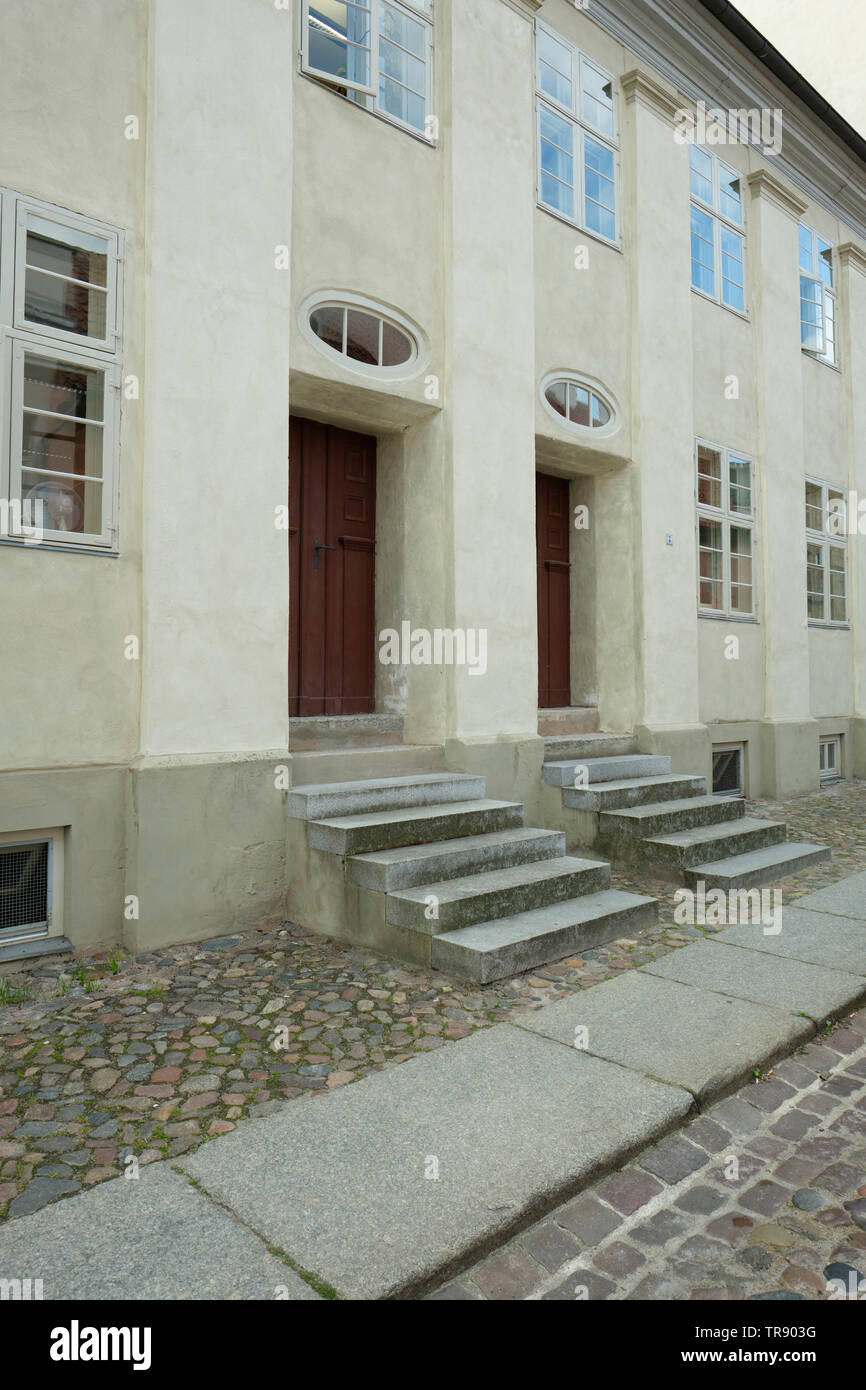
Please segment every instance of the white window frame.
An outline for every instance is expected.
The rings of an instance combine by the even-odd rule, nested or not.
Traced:
[[[32,549],[72,550],[117,555],[120,418],[124,232],[120,229],[6,188],[0,188],[0,505],[0,543]],[[99,532],[88,533],[48,530],[34,536],[33,520],[22,515],[23,501],[21,494],[23,397],[22,365],[25,351],[75,367],[95,368],[105,373],[102,476],[102,524]],[[27,321],[23,312],[26,215],[31,212],[68,230],[80,229],[106,239],[110,247],[107,279],[106,336],[102,341]]]
[[[16,201],[16,241],[13,327],[39,335],[93,350],[115,351],[119,334],[119,284],[121,257],[121,234],[118,230],[104,226],[84,217],[56,209],[35,200],[19,197]],[[76,333],[27,319],[25,311],[27,220],[31,213],[72,233],[73,237],[78,232],[99,237],[108,243],[106,286],[106,332],[103,338]]]
[[[757,470],[753,457],[745,451],[727,447],[704,438],[696,438],[694,456],[694,478],[696,513],[695,535],[696,551],[698,611],[701,616],[722,618],[727,621],[756,622],[758,618],[757,574],[756,477]],[[701,603],[700,542],[700,523],[702,519],[722,526],[722,594],[723,603],[721,609]],[[733,607],[731,601],[731,554],[730,531],[732,526],[751,531],[751,585],[752,607],[748,612]],[[701,446],[721,455],[722,464],[721,495],[723,504],[718,508],[699,500],[699,450]],[[749,465],[751,510],[747,513],[734,511],[730,506],[730,463],[732,459]]]
[[[819,735],[819,785],[825,785],[844,780],[842,765],[842,735]],[[835,766],[831,768],[825,755],[825,750],[830,746],[835,746]]]
[[[426,345],[420,329],[404,315],[391,307],[353,293],[335,291],[317,293],[306,298],[300,307],[298,320],[301,333],[316,350],[349,371],[377,380],[398,380],[417,375],[426,360]],[[390,324],[408,337],[412,350],[410,357],[405,362],[392,366],[376,366],[349,357],[333,348],[313,331],[310,321],[312,313],[317,309],[329,307],[345,310],[356,309]],[[344,344],[346,322],[344,319]]]
[[[309,55],[309,10],[316,0],[301,0],[301,30],[299,60],[300,72],[323,83],[371,113],[431,145],[436,145],[435,130],[430,129],[433,86],[434,34],[432,0],[368,0],[370,11],[370,84],[353,82],[312,66]],[[379,14],[384,3],[425,26],[425,129],[421,130],[379,106]]]
[[[804,516],[806,504],[805,485],[821,488],[821,504],[823,523],[821,530],[809,526],[806,518],[807,582],[807,620],[810,625],[825,627],[845,628],[849,627],[849,572],[847,538],[847,504],[844,489],[819,478],[807,475],[804,481]],[[821,548],[822,588],[824,615],[821,619],[808,613],[809,586],[808,566],[809,546]],[[831,588],[830,549],[841,550],[844,563],[844,599],[845,615],[843,619],[831,617],[832,599]],[[829,523],[831,499],[841,501],[840,509],[833,514],[839,517],[839,531],[831,530]]]
[[[541,401],[546,411],[560,427],[571,432],[575,432],[589,440],[603,438],[615,432],[619,427],[619,412],[615,403],[606,389],[592,378],[566,370],[556,370],[545,375],[540,384]],[[559,414],[547,399],[547,390],[553,385],[562,383],[568,387],[579,387],[589,393],[590,398],[595,397],[605,406],[609,413],[609,418],[603,425],[583,425]],[[590,419],[592,415],[592,406],[590,402]]]
[[[51,342],[43,342],[16,334],[6,334],[11,350],[11,385],[9,403],[10,438],[9,443],[8,496],[11,502],[18,501],[23,506],[22,472],[25,467],[22,456],[23,438],[23,376],[25,355],[37,356],[72,366],[101,371],[104,375],[104,419],[101,423],[103,443],[101,481],[102,491],[102,526],[99,532],[72,532],[43,529],[42,540],[66,545],[75,544],[90,547],[113,547],[116,543],[117,533],[115,464],[119,432],[120,366],[88,354],[64,351]],[[5,536],[24,541],[26,533],[21,524],[20,512],[17,521],[10,508]],[[72,475],[58,474],[59,479]]]
[[[619,103],[616,78],[600,64],[585,54],[548,24],[535,20],[534,77],[536,100],[536,202],[538,207],[584,232],[604,244],[621,247]],[[573,160],[574,164],[574,198],[576,215],[572,218],[555,206],[545,202],[542,195],[542,153],[541,112],[544,107],[571,125],[574,132]],[[614,235],[610,237],[589,226],[586,216],[585,165],[585,141],[587,137],[611,152],[613,165]],[[539,59],[537,37],[539,32],[545,32],[557,43],[570,51],[572,66],[572,104],[569,108],[541,88],[539,80]],[[611,84],[612,135],[601,131],[583,116],[583,72],[587,66]]]
[[[801,349],[807,355],[830,366],[838,366],[838,302],[836,284],[835,251],[831,242],[820,236],[815,229],[801,221],[798,225],[798,280],[800,307]],[[803,317],[803,304],[802,285],[804,280],[820,288],[821,318],[820,332],[821,348],[810,348],[803,340],[803,332],[806,322]],[[808,232],[810,239],[810,269],[807,273],[800,264],[800,231]],[[831,283],[829,287],[817,271],[822,244],[830,253],[829,266]],[[833,331],[828,332],[828,324]]]
[[[0,833],[0,846],[26,847],[48,841],[47,889],[48,920],[40,929],[22,929],[14,936],[9,928],[0,933],[0,948],[34,940],[57,937],[63,935],[64,851],[65,830],[62,826]]]
[[[691,177],[689,186],[690,220],[690,283],[693,292],[729,311],[742,317],[748,315],[746,244],[747,236],[745,200],[741,194],[745,175],[710,150],[701,145],[695,147],[711,161],[712,202],[708,202],[691,190]],[[713,229],[713,295],[695,285],[692,280],[691,235],[691,205],[711,218]],[[742,286],[743,304],[742,308],[727,303],[722,296],[722,228],[741,238],[743,282]],[[740,198],[741,221],[737,224],[721,210],[720,173],[722,169],[739,180],[741,185]]]
[[[712,779],[710,789],[713,796],[729,799],[745,799],[746,793],[745,744],[741,742],[739,743],[713,744],[711,750],[711,778],[712,776],[712,761],[717,754],[734,753],[738,754],[739,784],[737,789],[733,791],[715,791],[712,787]]]

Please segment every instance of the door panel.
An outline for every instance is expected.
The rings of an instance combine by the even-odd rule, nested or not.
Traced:
[[[567,479],[536,473],[537,601],[538,609],[539,707],[563,707],[571,704],[570,677],[570,534],[569,487]]]
[[[290,428],[290,715],[305,715],[369,713],[374,710],[375,650],[374,604],[376,439],[306,420],[292,419]]]

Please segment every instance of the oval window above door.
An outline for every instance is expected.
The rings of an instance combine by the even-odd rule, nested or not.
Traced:
[[[418,333],[405,317],[393,310],[353,295],[316,296],[306,301],[301,310],[301,328],[315,347],[329,356],[338,358],[345,368],[378,377],[403,377],[417,370],[421,356]]]
[[[547,410],[557,417],[560,424],[572,429],[611,433],[617,426],[616,410],[613,404],[595,383],[572,374],[552,373],[542,381],[542,397]]]

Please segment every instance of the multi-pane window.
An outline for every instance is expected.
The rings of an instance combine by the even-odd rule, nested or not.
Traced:
[[[120,386],[120,295],[121,235],[117,230],[0,189],[0,412],[9,422],[0,456],[0,538],[30,544],[51,543],[110,549],[116,546],[117,447]]]
[[[827,736],[819,738],[819,777],[821,783],[842,781],[841,736]]]
[[[714,156],[692,143],[690,150],[691,282],[693,288],[726,306],[741,312],[745,310],[745,287],[743,217],[741,175]]]
[[[800,281],[800,304],[801,342],[803,349],[823,361],[832,364],[836,363],[836,302],[832,246],[806,225],[801,223],[798,230],[798,250]]]
[[[807,580],[807,615],[810,622],[842,625],[847,622],[846,507],[844,494],[823,481],[807,479],[805,483],[805,505]]]
[[[697,440],[698,599],[700,611],[731,617],[750,617],[754,615],[754,534],[753,467],[751,460],[738,452]]]
[[[616,187],[617,144],[616,115],[612,76],[540,22],[536,26],[538,146],[538,197],[540,204],[586,230],[614,243],[617,238]]]
[[[304,0],[302,7],[302,70],[336,87],[348,98],[422,135],[433,138],[428,125],[431,91],[432,53],[432,0],[345,0]]]

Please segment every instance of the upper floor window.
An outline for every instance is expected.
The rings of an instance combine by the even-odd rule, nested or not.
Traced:
[[[738,452],[699,440],[696,449],[697,479],[698,563],[699,610],[733,618],[754,615],[754,583],[753,572],[754,544],[753,465],[749,458]]]
[[[693,143],[690,148],[691,283],[693,288],[722,304],[740,312],[745,310],[744,241],[741,177],[735,170]]]
[[[578,377],[559,373],[547,377],[542,384],[543,397],[546,407],[566,424],[573,427],[610,432],[617,425],[613,406],[594,385]]]
[[[318,348],[341,359],[342,365],[350,369],[379,377],[403,377],[416,370],[420,356],[418,339],[409,322],[394,312],[357,296],[315,297],[302,306],[301,321],[304,330]]]
[[[542,23],[536,24],[538,143],[538,197],[541,205],[610,242],[617,240],[616,188],[617,136],[613,77]]]
[[[843,492],[820,480],[806,479],[805,484],[805,503],[807,586],[807,615],[810,622],[830,624],[845,624],[847,620],[847,574],[846,505]]]
[[[798,232],[798,248],[800,279],[800,302],[801,342],[803,349],[823,361],[832,364],[836,363],[836,303],[832,245],[820,238],[814,230],[801,223]]]
[[[0,414],[9,422],[0,453],[0,538],[30,546],[46,543],[113,549],[117,538],[117,462],[120,386],[120,323],[122,235],[118,230],[7,190],[0,190]]]
[[[433,136],[427,125],[431,95],[432,53],[432,0],[337,0],[302,0],[302,70],[334,86],[350,99],[428,138]]]

